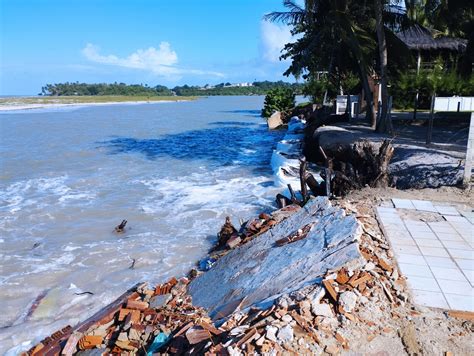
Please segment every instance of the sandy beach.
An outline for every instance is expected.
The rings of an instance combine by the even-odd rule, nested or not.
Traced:
[[[28,110],[54,108],[73,107],[95,106],[116,105],[130,105],[149,104],[166,103],[187,101],[195,99],[188,97],[183,97],[178,99],[162,98],[161,97],[142,100],[133,100],[121,101],[120,98],[114,98],[110,99],[105,97],[106,101],[99,101],[105,99],[100,97],[93,98],[89,97],[73,98],[69,97],[57,98],[37,98],[30,97],[26,98],[0,98],[0,112],[11,111]],[[80,101],[85,99],[87,101]]]

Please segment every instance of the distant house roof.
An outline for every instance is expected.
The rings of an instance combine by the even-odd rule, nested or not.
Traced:
[[[397,35],[407,46],[411,50],[445,50],[459,52],[464,52],[467,45],[467,40],[446,36],[434,37],[432,32],[428,29],[418,25],[416,25],[398,33]]]

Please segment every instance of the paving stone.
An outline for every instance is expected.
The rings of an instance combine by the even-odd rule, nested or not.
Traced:
[[[392,201],[395,207],[401,209],[415,209],[415,207],[412,202],[411,200],[394,198],[393,197]]]
[[[464,241],[460,235],[455,231],[453,229],[453,232],[449,233],[436,233],[436,237],[437,236],[439,240],[444,241],[460,241],[460,242]]]
[[[461,271],[468,280],[473,287],[474,285],[474,271],[472,270],[465,269],[461,269]]]
[[[428,291],[437,292],[441,292],[441,290],[437,282],[434,278],[421,277],[415,276],[410,276],[407,281],[410,287],[415,290]]]
[[[460,215],[456,208],[455,208],[451,206],[435,205],[435,209],[438,210],[436,211],[442,215]]]
[[[449,253],[452,257],[457,258],[465,259],[469,259],[473,260],[474,258],[474,252],[471,250],[473,249],[469,250],[456,249],[448,248]]]
[[[420,250],[417,246],[401,245],[393,245],[393,249],[396,254],[402,253],[403,254],[422,255],[421,251]]]
[[[380,206],[376,208],[379,213],[393,214],[397,214],[397,212],[395,208],[391,207],[384,207]]]
[[[395,239],[391,240],[392,245],[398,245],[413,246],[417,246],[414,239],[412,238],[398,238],[400,239]]]
[[[427,266],[415,265],[411,264],[399,263],[399,265],[401,272],[405,275],[409,277],[412,276],[424,277],[429,278],[434,278],[429,267]]]
[[[433,267],[430,268],[432,272],[436,278],[437,279],[441,279],[457,281],[462,281],[467,282],[465,277],[462,273],[458,268]]]
[[[442,241],[443,246],[446,248],[452,248],[465,250],[472,249],[472,248],[467,242],[461,241]]]
[[[463,216],[455,216],[447,215],[443,217],[450,222],[455,222],[468,223],[470,224],[469,220],[467,219]]]
[[[460,211],[460,214],[466,218],[471,224],[474,224],[474,212],[472,211]]]
[[[447,309],[449,306],[442,292],[432,292],[416,290],[413,290],[413,296],[416,304],[418,304],[430,307],[443,308]]]
[[[416,243],[418,246],[433,247],[443,248],[444,247],[439,240],[431,239],[421,239],[415,238]]]
[[[473,271],[474,269],[474,260],[470,259],[466,259],[456,258],[454,259],[457,265],[463,270],[469,270]]]
[[[416,230],[414,231],[410,231],[411,234],[413,238],[418,239],[435,239],[437,238],[436,234],[430,231],[420,231]]]
[[[397,260],[399,263],[412,264],[414,265],[429,266],[422,255],[416,255],[402,253],[397,255]]]
[[[474,299],[474,295],[473,288],[470,283],[465,280],[463,281],[451,280],[447,280],[437,279],[441,289],[444,294],[452,294],[468,296]]]
[[[474,312],[474,298],[471,296],[465,296],[453,294],[445,294],[445,297],[448,302],[450,307],[455,310],[458,310]]]
[[[453,268],[457,268],[457,266],[455,262],[450,258],[443,257],[427,256],[423,256],[430,267],[436,267]]]
[[[430,247],[420,246],[419,247],[423,255],[439,257],[449,257],[449,255],[445,248]]]
[[[414,205],[416,209],[420,211],[437,212],[437,211],[432,202],[428,201],[418,200],[411,200],[412,204]]]

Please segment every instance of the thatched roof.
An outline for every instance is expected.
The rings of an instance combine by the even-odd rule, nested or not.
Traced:
[[[432,32],[428,29],[417,25],[400,32],[397,35],[407,46],[411,50],[445,50],[459,52],[464,52],[467,45],[467,40],[457,38],[442,36],[438,37],[434,37]]]

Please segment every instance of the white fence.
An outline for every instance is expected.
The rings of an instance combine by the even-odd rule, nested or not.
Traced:
[[[434,100],[434,108],[433,108],[435,112],[474,112],[474,97],[435,97]]]

